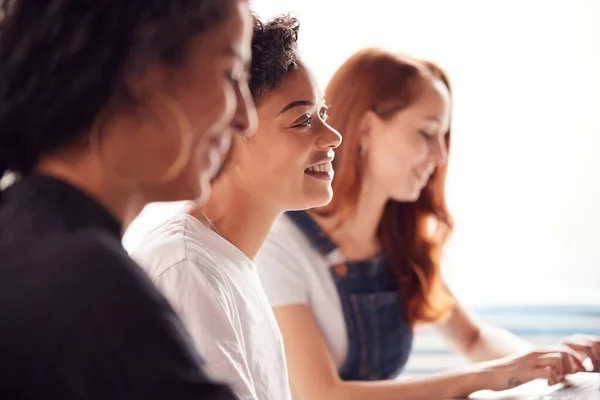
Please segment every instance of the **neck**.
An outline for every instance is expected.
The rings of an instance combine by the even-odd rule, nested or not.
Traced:
[[[361,190],[355,209],[347,216],[343,216],[339,214],[334,214],[326,220],[311,212],[317,221],[329,234],[347,259],[363,259],[372,257],[381,253],[381,244],[377,235],[377,231],[387,203],[388,197],[384,195],[382,190],[371,183],[372,181],[364,178]]]
[[[202,210],[223,236],[227,240],[239,249],[249,258],[253,260],[267,237],[275,221],[281,215],[282,210],[270,203],[264,201],[243,188],[243,185],[239,185],[226,178],[217,180],[212,186],[212,191],[209,201],[203,206]],[[196,209],[192,208],[187,212],[201,221],[205,221],[204,216]],[[211,229],[210,223],[205,224]]]
[[[88,160],[78,159],[80,160],[48,158],[40,161],[36,167],[35,172],[60,179],[78,188],[105,207],[121,225],[123,235],[133,220],[139,215],[146,203],[142,195],[129,188],[119,185],[110,182],[98,167]]]

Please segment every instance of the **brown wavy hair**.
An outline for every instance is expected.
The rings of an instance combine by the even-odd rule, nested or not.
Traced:
[[[370,48],[358,52],[343,64],[330,81],[325,94],[327,100],[331,105],[328,123],[342,134],[343,142],[337,150],[334,165],[336,176],[333,182],[334,198],[330,204],[314,211],[320,215],[337,215],[343,217],[353,213],[358,201],[362,180],[360,153],[361,120],[367,111],[371,110],[384,119],[390,119],[398,112],[410,106],[419,96],[423,82],[427,79],[439,79],[451,90],[449,81],[445,73],[434,64],[395,54],[379,49]],[[446,205],[445,192],[446,165],[437,168],[415,202],[399,202],[391,200],[387,203],[377,231],[384,252],[389,259],[398,281],[407,319],[413,324],[438,321],[448,315],[455,305],[455,300],[446,288],[441,278],[440,265],[441,250],[453,229],[453,220]],[[450,137],[449,131],[445,138],[449,149]]]

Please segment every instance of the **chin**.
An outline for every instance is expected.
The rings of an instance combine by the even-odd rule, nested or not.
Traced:
[[[190,171],[179,176],[178,178],[171,182],[166,184],[164,192],[167,198],[159,200],[157,201],[186,201],[193,200],[210,195],[210,182],[202,177],[199,177],[197,173]]]
[[[204,198],[207,199],[210,194],[210,186],[206,189],[201,189],[200,185],[196,181],[194,184],[186,185],[185,187],[181,187],[171,199],[166,201],[182,201],[199,200],[205,202]]]
[[[327,205],[333,199],[333,193],[330,187],[328,191],[320,193],[314,193],[306,194],[306,193],[301,196],[296,197],[296,203],[292,209],[295,210],[305,210],[319,207]]]
[[[414,190],[412,191],[408,191],[397,193],[395,193],[390,196],[394,201],[407,203],[408,202],[414,202],[418,200],[420,196],[421,192],[420,190]]]
[[[203,181],[199,185],[197,181],[195,185],[196,190],[191,193],[192,197],[185,200],[194,200],[198,206],[206,204],[210,198],[212,186],[209,181]]]

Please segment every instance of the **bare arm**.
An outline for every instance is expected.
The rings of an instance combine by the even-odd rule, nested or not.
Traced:
[[[446,372],[434,374],[422,378],[406,380],[388,380],[364,382],[341,380],[310,308],[305,305],[291,305],[274,308],[274,312],[283,336],[292,392],[295,400],[355,400],[370,398],[381,400],[402,400],[463,398],[476,391],[484,389],[504,390],[538,378],[548,379],[550,385],[559,382],[564,375],[584,370],[580,362],[567,352],[562,351],[535,351],[518,354],[485,363],[474,364],[467,367]]]
[[[486,324],[470,314],[459,304],[457,304],[448,319],[438,325],[439,332],[461,353],[470,360],[475,362],[486,361],[508,356],[519,352],[528,351],[532,348],[531,344],[506,330]]]
[[[283,335],[292,391],[295,400],[343,400],[374,398],[379,400],[418,399],[446,399],[466,396],[482,387],[486,373],[475,368],[432,375],[426,378],[403,381],[386,381],[372,382],[342,381],[331,357],[310,309],[304,305],[282,306],[273,310]]]

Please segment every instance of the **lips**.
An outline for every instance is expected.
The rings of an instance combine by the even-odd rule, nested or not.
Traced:
[[[219,153],[223,155],[227,153],[231,146],[232,138],[232,134],[228,132],[223,132],[222,134],[216,135],[211,138],[210,143],[211,147],[214,147]]]
[[[334,175],[334,170],[329,170],[331,171],[325,172],[305,171],[305,175],[310,177],[315,178],[326,181],[330,181],[332,180]]]
[[[334,159],[335,155],[335,153],[331,150],[326,152],[326,156],[309,165],[306,169],[312,168],[322,164],[331,164]]]
[[[205,156],[208,167],[206,173],[211,181],[220,171],[223,160],[228,152],[231,145],[231,135],[226,133],[215,135],[209,138],[207,145],[205,148]]]

